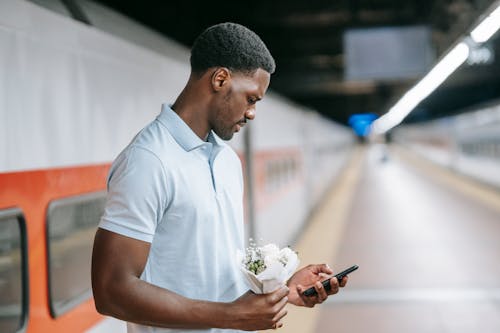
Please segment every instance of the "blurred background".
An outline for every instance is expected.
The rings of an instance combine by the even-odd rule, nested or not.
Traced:
[[[263,244],[271,242],[297,249],[302,264],[327,262],[336,272],[355,264],[361,267],[350,275],[349,286],[314,309],[290,309],[283,332],[500,332],[500,89],[500,2],[490,0],[384,1],[260,1],[251,2],[74,0],[1,0],[0,5],[0,332],[125,332],[124,323],[96,314],[90,289],[90,259],[93,237],[105,203],[106,177],[111,162],[141,128],[159,113],[162,102],[173,102],[189,78],[189,49],[197,35],[210,25],[228,21],[244,24],[261,36],[278,63],[265,99],[257,105],[257,118],[230,142],[243,163],[245,182],[245,227],[248,237]]]

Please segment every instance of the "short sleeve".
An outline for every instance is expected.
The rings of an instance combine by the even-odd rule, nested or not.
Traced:
[[[116,159],[111,168],[108,183],[108,195],[105,210],[102,218],[99,227],[122,235],[151,243],[157,226],[160,222],[168,202],[167,181],[164,168],[158,157],[147,149],[131,146]]]

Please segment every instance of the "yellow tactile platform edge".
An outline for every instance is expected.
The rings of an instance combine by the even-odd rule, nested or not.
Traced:
[[[365,149],[364,147],[357,147],[332,188],[327,193],[325,199],[312,216],[302,236],[296,244],[295,249],[299,253],[299,257],[302,265],[313,263],[327,263],[335,268],[335,262],[336,254],[340,245],[340,238],[343,233],[344,227],[356,187],[362,165]],[[288,305],[288,315],[283,319],[284,326],[278,330],[281,333],[314,333],[316,326],[321,305],[314,308],[304,308]]]
[[[391,147],[391,151],[402,160],[412,165],[423,172],[437,182],[449,187],[453,188],[471,198],[472,199],[500,212],[500,191],[490,186],[481,183],[467,176],[456,173],[442,166],[436,164],[403,147],[395,145]]]

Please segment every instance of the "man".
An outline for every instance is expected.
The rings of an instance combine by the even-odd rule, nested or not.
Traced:
[[[224,23],[208,28],[195,41],[191,54],[191,75],[185,87],[172,106],[164,105],[161,114],[138,134],[112,164],[108,181],[108,199],[103,217],[95,238],[92,262],[92,283],[96,307],[99,312],[128,321],[128,332],[147,332],[196,331],[217,332],[221,329],[244,330],[258,330],[281,327],[287,303],[303,306],[313,306],[324,301],[328,295],[319,281],[332,272],[326,265],[311,265],[298,271],[285,286],[270,294],[257,295],[248,290],[238,269],[235,256],[238,249],[243,250],[243,182],[240,162],[237,156],[222,140],[228,140],[255,116],[255,104],[263,98],[275,68],[274,60],[264,44],[255,33],[238,24]],[[313,284],[319,295],[311,297],[302,296],[302,290]],[[338,281],[333,277],[331,294],[336,293],[339,287]]]

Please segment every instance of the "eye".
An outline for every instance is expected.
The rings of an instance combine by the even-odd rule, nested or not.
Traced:
[[[256,103],[257,101],[257,99],[253,98],[249,98],[248,101],[249,104],[252,105]]]

